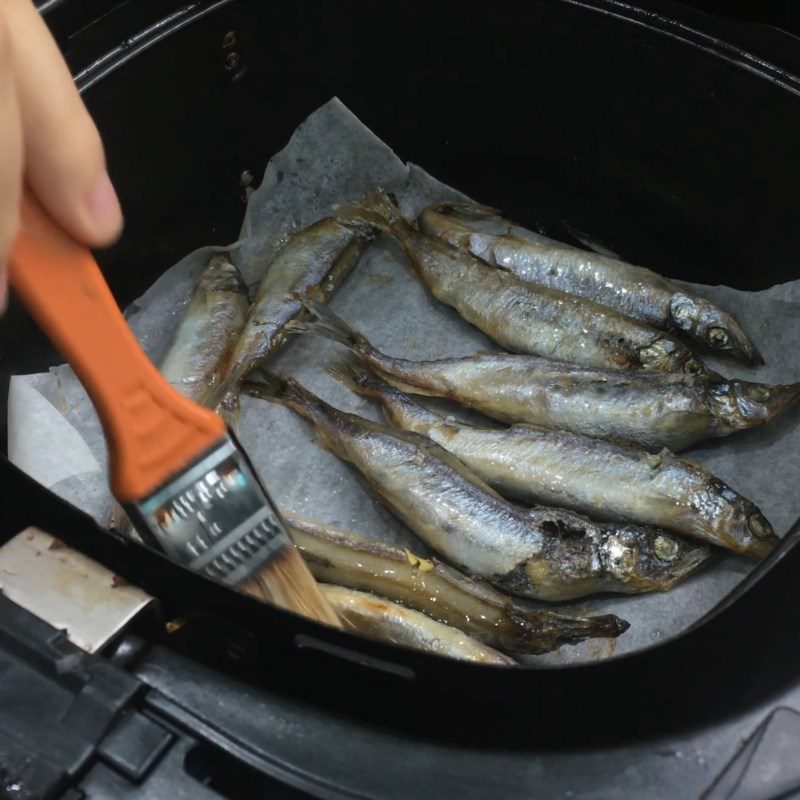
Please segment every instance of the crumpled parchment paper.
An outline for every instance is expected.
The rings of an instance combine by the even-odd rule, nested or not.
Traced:
[[[214,250],[228,249],[252,288],[289,232],[327,215],[343,202],[357,199],[380,186],[394,193],[407,215],[414,215],[433,200],[465,197],[416,166],[404,163],[334,98],[300,125],[285,148],[271,159],[260,187],[250,196],[239,241],[227,247],[204,248],[189,255],[169,270],[126,311],[131,326],[151,358],[158,363],[166,351],[174,329],[193,290],[195,277]],[[427,549],[371,494],[354,471],[316,445],[309,425],[283,407],[244,397],[240,437],[279,506],[358,532],[398,543],[424,553]],[[14,377],[9,396],[9,455],[20,467],[64,498],[106,523],[113,507],[105,477],[106,455],[102,433],[91,403],[69,367],[59,366],[44,374]],[[369,249],[330,305],[388,354],[414,359],[465,355],[498,347],[449,308],[435,301],[412,275],[396,243],[381,236]],[[634,597],[600,597],[561,606],[576,613],[617,613],[631,622],[631,629],[616,642],[592,641],[531,660],[535,663],[562,663],[601,658],[641,648],[680,631],[714,607],[752,568],[750,561],[722,554],[705,571],[668,593]],[[697,447],[685,455],[705,464],[717,475],[757,504],[782,536],[800,515],[800,460],[800,408],[795,408],[771,425]],[[737,316],[766,358],[766,366],[755,370],[718,362],[714,365],[726,374],[778,383],[800,380],[800,281],[752,294],[725,287],[691,286],[694,291],[719,303]],[[325,367],[345,353],[338,345],[308,335],[291,341],[270,365],[273,370],[290,373],[333,405],[379,420],[382,416],[373,404],[353,394],[326,373]]]

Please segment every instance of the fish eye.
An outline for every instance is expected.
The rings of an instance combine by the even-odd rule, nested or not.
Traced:
[[[671,561],[675,559],[679,551],[679,543],[674,539],[668,538],[662,535],[658,535],[655,540],[654,545],[654,550],[656,557],[663,561]]]
[[[683,371],[688,374],[694,375],[701,374],[704,370],[704,366],[697,359],[691,358],[685,362],[683,367]]]
[[[707,337],[709,342],[713,347],[717,347],[719,348],[727,346],[730,340],[729,334],[725,329],[718,327],[713,327],[708,330]]]
[[[772,535],[773,531],[772,526],[759,514],[753,514],[748,517],[747,521],[748,527],[752,534],[758,538],[764,538]]]
[[[770,393],[768,388],[762,385],[755,384],[748,387],[747,392],[748,396],[753,400],[760,403],[766,402],[770,398]]]

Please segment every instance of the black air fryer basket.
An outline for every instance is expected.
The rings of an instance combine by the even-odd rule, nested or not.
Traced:
[[[257,177],[306,115],[335,95],[405,159],[523,223],[534,220],[556,239],[566,235],[561,220],[623,242],[634,260],[675,278],[755,290],[800,277],[798,258],[800,159],[800,42],[777,30],[705,16],[664,0],[524,0],[403,3],[225,0],[183,3],[130,0],[119,4],[50,2],[47,15],[101,131],[128,222],[123,241],[98,257],[122,307],[138,296],[167,268],[197,246],[236,239],[243,212],[239,178],[244,169]],[[81,657],[82,674],[59,671],[69,644],[3,599],[0,662],[8,668],[0,693],[27,699],[0,709],[0,782],[13,773],[14,753],[28,752],[27,771],[52,790],[79,785],[88,797],[168,797],[188,781],[187,797],[300,797],[284,783],[322,797],[700,797],[771,797],[791,790],[792,751],[769,746],[777,770],[755,773],[757,743],[778,729],[800,748],[800,627],[800,554],[796,524],[777,552],[698,625],[669,641],[610,661],[573,667],[500,670],[436,658],[329,630],[222,588],[100,529],[3,460],[0,465],[4,493],[0,522],[2,542],[32,523],[52,532],[159,599],[167,620],[193,612],[178,634],[163,640],[145,626],[96,658]],[[14,303],[0,325],[3,375],[41,371],[62,361],[20,307]],[[122,715],[155,723],[166,736],[142,770],[124,771],[103,743]],[[64,708],[93,695],[105,723],[69,722]],[[755,731],[746,760],[735,761],[743,742]],[[766,773],[789,777],[789,784],[769,784]]]

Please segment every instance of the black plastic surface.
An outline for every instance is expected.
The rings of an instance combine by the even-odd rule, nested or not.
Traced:
[[[186,26],[93,84],[85,96],[103,131],[129,222],[125,238],[101,258],[122,304],[132,299],[164,269],[192,247],[234,239],[243,210],[238,179],[243,168],[256,175],[307,113],[335,93],[401,154],[476,197],[502,207],[521,222],[565,239],[574,227],[629,257],[676,276],[756,289],[799,276],[795,255],[800,208],[794,199],[800,176],[795,134],[800,127],[800,48],[787,35],[681,11],[667,2],[642,0],[643,12],[616,0],[378,4],[240,1],[227,4],[193,3],[175,19]],[[4,533],[35,519],[165,601],[166,609],[179,612],[190,598],[200,613],[165,650],[155,650],[141,662],[140,675],[185,709],[185,725],[205,725],[224,741],[236,740],[253,761],[329,796],[552,797],[574,790],[586,797],[694,797],[710,785],[752,731],[781,703],[799,709],[800,635],[794,612],[800,600],[800,551],[784,549],[781,560],[701,627],[648,651],[603,664],[559,670],[499,672],[430,658],[323,630],[209,584],[99,531],[3,467],[9,500],[0,511]],[[137,40],[129,36],[159,17],[145,2],[139,28],[130,4],[63,42],[87,86],[113,65],[90,65],[125,32],[120,60],[164,28]],[[17,308],[0,325],[3,371],[31,371],[58,360]],[[308,647],[295,651],[296,634],[395,664],[415,675],[414,680],[363,667]],[[241,60],[232,75],[225,67],[222,39],[233,30]],[[704,759],[682,756],[681,737]]]

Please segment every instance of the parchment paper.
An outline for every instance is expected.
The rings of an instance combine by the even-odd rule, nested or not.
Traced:
[[[225,248],[206,248],[192,253],[168,271],[127,311],[129,322],[152,359],[159,362],[193,289],[194,279],[213,250],[228,249],[251,287],[257,283],[270,259],[290,231],[325,216],[343,202],[356,199],[380,186],[396,194],[405,213],[413,216],[433,200],[464,197],[414,165],[406,165],[335,98],[311,115],[296,131],[287,146],[270,160],[262,184],[250,197],[239,242]],[[404,544],[423,554],[427,549],[371,494],[354,471],[315,444],[309,425],[280,406],[244,397],[240,437],[277,502],[283,507],[361,533]],[[45,374],[14,378],[9,399],[10,457],[26,471],[105,524],[112,505],[105,481],[105,448],[98,421],[83,390],[68,367],[62,365]],[[434,300],[412,275],[396,243],[381,236],[369,249],[330,305],[388,354],[415,359],[467,355],[479,350],[497,350],[496,345],[450,309]],[[533,663],[561,663],[600,658],[634,650],[681,631],[715,605],[752,569],[752,564],[735,556],[722,555],[703,572],[669,593],[635,597],[603,597],[561,606],[576,613],[617,613],[631,622],[631,629],[615,644],[597,640],[534,659]],[[760,506],[781,536],[800,515],[798,448],[800,444],[800,407],[769,426],[712,442],[687,453]],[[734,312],[766,358],[767,365],[755,371],[715,361],[723,373],[779,383],[800,379],[797,355],[800,350],[800,281],[752,294],[724,287],[689,286]],[[346,390],[324,370],[345,352],[337,345],[308,335],[293,341],[272,361],[271,369],[291,374],[335,406],[380,420],[376,406]],[[451,408],[448,412],[470,417],[465,411]]]

